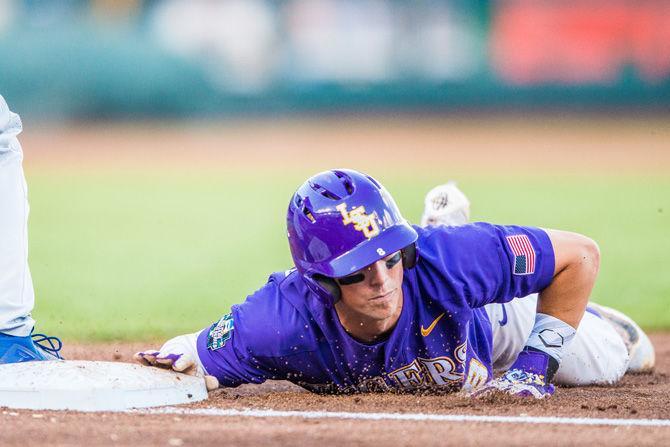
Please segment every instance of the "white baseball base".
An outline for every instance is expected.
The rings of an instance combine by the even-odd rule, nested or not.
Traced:
[[[207,392],[204,379],[157,368],[127,363],[92,361],[37,361],[0,365],[0,407],[20,409],[97,411],[119,411],[135,408],[141,408],[197,402],[207,399]]]

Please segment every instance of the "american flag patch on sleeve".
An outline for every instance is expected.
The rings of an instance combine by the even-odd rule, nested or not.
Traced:
[[[506,237],[508,243],[514,256],[513,274],[518,275],[524,275],[533,274],[535,271],[535,252],[530,240],[527,235],[513,235]]]

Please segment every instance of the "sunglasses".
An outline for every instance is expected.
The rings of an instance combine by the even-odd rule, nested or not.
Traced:
[[[365,278],[365,269],[347,276],[336,278],[336,281],[341,285],[350,285],[362,282]],[[397,264],[401,261],[402,257],[401,251],[399,251],[384,261],[387,269],[391,269]]]

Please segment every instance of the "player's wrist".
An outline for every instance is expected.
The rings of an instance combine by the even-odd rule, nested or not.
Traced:
[[[525,346],[545,353],[560,363],[566,348],[574,338],[576,334],[576,329],[563,321],[550,315],[537,312],[533,328]]]
[[[546,353],[527,346],[519,354],[515,362],[506,373],[473,392],[472,396],[477,398],[499,392],[521,397],[533,397],[537,399],[543,399],[552,396],[555,390],[554,386],[550,382],[558,367],[558,361]]]
[[[510,367],[510,371],[516,369],[521,370],[527,373],[534,374],[546,384],[550,383],[558,369],[560,363],[558,360],[545,352],[532,347],[526,346],[519,354],[514,364]]]

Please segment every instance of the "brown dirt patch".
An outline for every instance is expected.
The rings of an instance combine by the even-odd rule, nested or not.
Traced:
[[[305,119],[266,119],[197,123],[78,123],[57,127],[26,123],[22,139],[28,169],[116,168],[240,169],[248,170],[251,162],[256,170],[301,168],[311,172],[346,165],[367,171],[410,169],[424,173],[449,171],[451,176],[464,172],[486,172],[505,173],[508,168],[536,167],[546,172],[571,173],[664,173],[670,168],[670,118],[662,117],[550,116],[473,116],[459,117],[455,116],[341,117]]]
[[[670,427],[586,427],[524,424],[366,421],[344,420],[328,420],[227,418],[207,416],[137,415],[108,413],[42,412],[19,410],[2,410],[0,414],[0,426],[12,428],[0,431],[0,446],[17,446],[37,440],[53,445],[200,445],[218,443],[234,445],[315,445],[319,444],[366,445],[481,445],[493,442],[497,445],[592,445],[596,440],[607,445],[665,445],[670,437]],[[670,407],[666,404],[670,393],[670,333],[656,333],[651,338],[657,350],[657,369],[653,374],[627,375],[621,383],[612,387],[559,388],[555,396],[547,401],[512,400],[482,402],[456,396],[381,395],[321,396],[310,394],[286,382],[272,382],[257,386],[244,386],[234,389],[223,389],[212,392],[208,401],[190,407],[199,407],[374,412],[414,412],[443,414],[563,416],[597,418],[670,419]],[[71,359],[130,361],[132,353],[148,346],[142,343],[108,343],[104,344],[66,344],[65,355]]]

